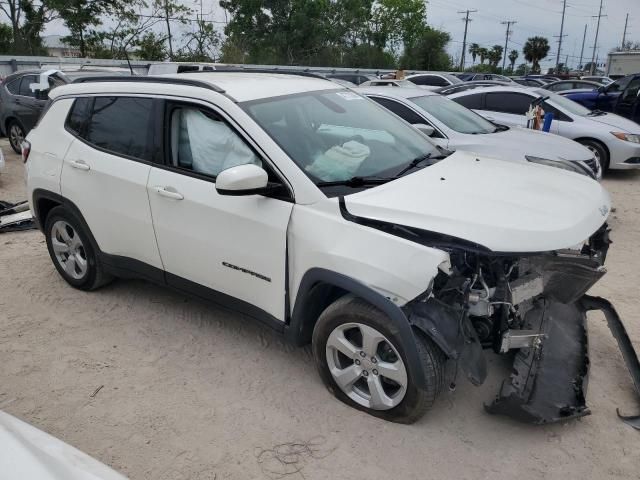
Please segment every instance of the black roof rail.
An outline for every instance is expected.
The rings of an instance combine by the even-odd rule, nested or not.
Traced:
[[[160,77],[152,76],[142,76],[138,77],[134,76],[103,76],[99,77],[82,77],[75,79],[72,84],[83,83],[119,82],[124,83],[147,83],[170,84],[183,85],[203,88],[224,94],[225,90],[213,84],[207,82],[185,78]]]
[[[216,70],[181,72],[181,73],[185,74],[212,73],[210,74],[221,73],[235,73],[239,72],[248,73],[264,73],[288,75],[294,75],[327,80],[327,78],[320,74],[312,72],[307,69],[295,70],[286,70],[275,67],[272,69],[265,68],[239,67],[222,67],[222,68],[215,66]]]

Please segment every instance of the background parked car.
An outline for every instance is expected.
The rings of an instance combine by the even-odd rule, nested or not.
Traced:
[[[121,75],[131,75],[125,71],[109,71],[81,69],[82,70],[58,71],[53,71],[48,76],[49,89],[43,90],[33,90],[30,85],[40,82],[43,71],[39,70],[21,71],[6,77],[0,86],[0,130],[2,134],[8,137],[12,149],[17,153],[21,153],[21,144],[27,134],[36,124],[48,100],[48,90],[71,82],[82,77],[91,77]]]
[[[497,123],[512,126],[526,126],[527,120],[525,115],[534,101],[546,98],[541,104],[543,109],[554,114],[554,119],[551,126],[551,132],[579,142],[593,151],[604,172],[607,168],[618,169],[640,168],[640,125],[615,114],[598,111],[591,111],[565,97],[543,89],[501,86],[468,91],[452,94],[450,98],[463,105],[478,112],[486,118]]]
[[[472,81],[493,80],[508,83],[512,83],[512,80],[510,78],[503,75],[487,73],[461,73],[456,75],[459,79],[465,82]]]
[[[405,78],[414,84],[420,86],[441,87],[463,83],[462,80],[451,74],[440,72],[434,72],[432,73],[426,73],[410,75]]]
[[[415,87],[417,86],[408,80],[384,79],[375,79],[362,83],[361,86],[383,86],[404,87]],[[428,86],[423,88],[429,88]]]
[[[433,90],[436,93],[443,95],[448,95],[450,94],[478,88],[494,86],[499,86],[512,85],[514,84],[508,84],[504,82],[492,80],[480,80],[478,81],[472,81],[464,82],[457,84],[445,87],[443,87]]]
[[[555,92],[580,89],[593,90],[598,88],[602,85],[596,82],[584,80],[559,80],[561,81],[552,82],[547,84],[542,87],[547,90]]]
[[[355,85],[359,85],[363,83],[371,80],[375,80],[375,77],[371,75],[360,74],[354,73],[334,73],[326,75],[326,78],[334,80],[336,79],[346,81],[351,83]]]
[[[546,160],[550,165],[554,160],[559,168],[574,168],[580,173],[599,178],[601,173],[593,153],[577,143],[558,136],[521,128],[493,124],[481,116],[444,96],[414,88],[398,88],[362,87],[355,90],[375,101],[425,133],[438,145],[449,150],[465,150],[508,161],[525,162],[533,158]],[[567,161],[572,165],[566,166]]]
[[[542,79],[523,77],[512,77],[512,81],[523,86],[532,87],[542,87],[548,83]]]
[[[581,80],[585,80],[592,81],[605,85],[607,85],[614,82],[614,80],[609,77],[605,76],[583,76],[582,75]]]
[[[570,92],[566,94],[566,97],[579,103],[588,109],[612,112],[640,123],[640,100],[638,96],[640,92],[640,73],[622,78],[608,85],[601,85],[598,89],[587,92]]]

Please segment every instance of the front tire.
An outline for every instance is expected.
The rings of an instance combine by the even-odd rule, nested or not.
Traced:
[[[98,259],[95,251],[87,233],[83,230],[82,225],[78,218],[63,207],[55,207],[47,216],[44,231],[48,250],[55,267],[64,280],[72,286],[82,290],[94,290],[107,283],[112,279],[106,274]]]
[[[609,169],[610,161],[608,152],[604,146],[599,142],[594,140],[586,139],[582,139],[577,141],[594,153],[596,159],[599,163],[603,174]]]
[[[444,375],[444,355],[432,341],[417,331],[414,335],[425,378],[426,390],[418,389],[407,367],[405,348],[398,334],[389,328],[390,322],[384,313],[359,298],[349,295],[338,299],[322,313],[314,329],[312,341],[312,347],[319,374],[330,392],[346,404],[380,418],[399,423],[413,423],[425,414],[433,405],[442,388]]]

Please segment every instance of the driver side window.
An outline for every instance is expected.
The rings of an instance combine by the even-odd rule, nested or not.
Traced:
[[[177,106],[170,111],[170,161],[172,166],[185,170],[210,176],[215,178],[220,172],[230,167],[247,164],[262,166],[261,160],[236,132],[221,119],[211,113],[194,106]]]

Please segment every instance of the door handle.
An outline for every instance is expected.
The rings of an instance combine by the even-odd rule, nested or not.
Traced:
[[[71,167],[74,168],[85,171],[89,171],[90,170],[90,166],[86,164],[83,160],[73,160],[69,162]]]
[[[154,186],[154,189],[156,193],[162,196],[176,200],[183,200],[184,196],[171,187]]]

